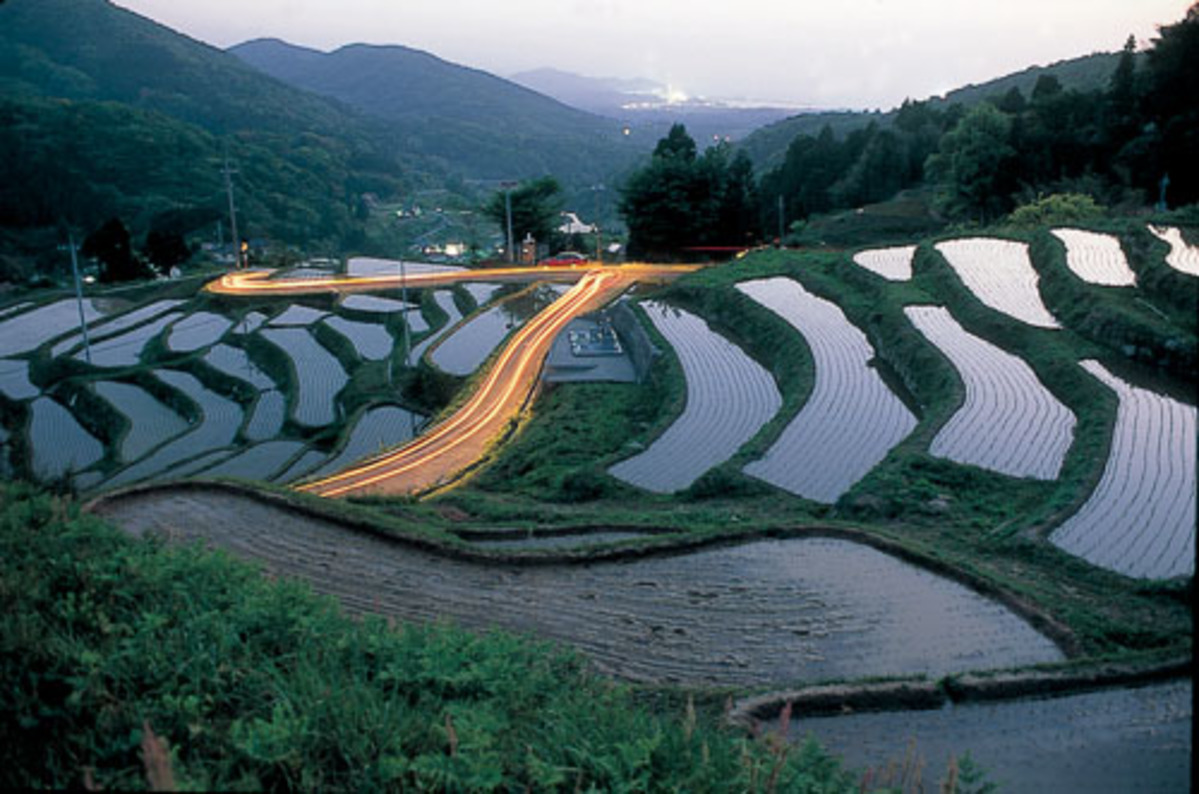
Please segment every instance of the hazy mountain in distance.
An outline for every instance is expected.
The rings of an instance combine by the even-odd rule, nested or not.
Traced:
[[[422,51],[401,46],[349,45],[328,53],[271,39],[251,41],[231,48],[229,52],[268,75],[292,85],[337,100],[361,112],[388,122],[397,143],[405,149],[438,158],[448,168],[470,178],[496,179],[553,174],[567,182],[597,182],[626,165],[648,148],[626,138],[617,122],[572,107],[487,72],[454,64]]]
[[[701,97],[683,97],[669,87],[651,80],[585,76],[550,68],[542,68],[511,75],[513,81],[577,108],[616,119],[643,137],[656,137],[665,134],[673,123],[683,123],[700,145],[719,139],[739,140],[758,128],[794,114],[796,109],[753,105],[748,103],[706,99]]]

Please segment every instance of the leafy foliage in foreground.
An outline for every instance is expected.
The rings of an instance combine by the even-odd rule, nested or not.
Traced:
[[[131,539],[93,517],[79,516],[73,503],[17,485],[2,485],[0,489],[0,731],[0,787],[65,787],[87,783],[125,789],[173,784],[188,789],[361,789],[644,791],[849,791],[849,780],[812,744],[798,750],[734,737],[688,709],[684,715],[659,717],[633,705],[628,692],[588,673],[576,656],[502,633],[479,637],[446,626],[392,628],[377,618],[354,622],[298,584],[269,582],[248,566],[196,548],[177,549]]]

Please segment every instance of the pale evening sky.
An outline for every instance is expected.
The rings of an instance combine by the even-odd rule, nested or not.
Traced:
[[[1192,0],[724,0],[335,0],[119,0],[118,4],[210,44],[225,47],[256,37],[274,37],[327,51],[349,43],[399,44],[426,50],[444,59],[504,75],[545,65],[590,76],[649,77],[696,96],[769,100],[803,106],[889,109],[907,97],[922,98],[1027,67],[1100,51],[1118,50],[1130,33],[1144,44],[1156,34],[1156,26],[1179,21]]]

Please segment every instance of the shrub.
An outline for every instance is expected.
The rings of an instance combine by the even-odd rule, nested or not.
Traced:
[[[1084,224],[1103,218],[1106,210],[1087,195],[1072,193],[1045,196],[1015,209],[1008,217],[1008,222],[1014,226],[1026,228]]]

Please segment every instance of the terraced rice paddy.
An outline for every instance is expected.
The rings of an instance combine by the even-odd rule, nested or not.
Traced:
[[[1081,230],[1061,228],[1052,230],[1052,234],[1062,241],[1067,250],[1067,265],[1077,276],[1088,283],[1106,286],[1135,286],[1137,280],[1117,239],[1110,235]]]
[[[853,261],[861,267],[891,281],[909,281],[912,277],[913,271],[912,266],[917,247],[916,245],[861,251],[853,256]]]
[[[319,343],[304,328],[264,328],[259,332],[263,338],[282,349],[292,361],[295,370],[298,387],[292,415],[297,423],[312,427],[330,424],[337,418],[334,398],[348,382],[348,377],[337,358]]]
[[[243,316],[241,320],[236,323],[231,333],[237,335],[247,335],[255,332],[266,322],[267,317],[260,312],[252,311]]]
[[[662,304],[646,301],[641,304],[656,327],[676,352],[686,378],[687,396],[684,411],[672,425],[642,453],[612,466],[608,473],[624,481],[644,489],[662,493],[674,492],[688,487],[706,471],[732,457],[781,407],[781,396],[771,375],[738,347],[710,329],[706,322],[693,314]]]
[[[285,440],[275,440],[254,445],[237,454],[227,458],[212,467],[199,470],[199,474],[206,477],[234,477],[262,481],[268,481],[275,475],[305,447],[304,442]]]
[[[1112,375],[1096,361],[1084,361],[1081,366],[1118,394],[1119,408],[1109,456],[1097,489],[1079,511],[1051,534],[1049,540],[1062,549],[1096,565],[1131,577],[1155,579],[1193,575],[1195,558],[1196,500],[1196,408],[1148,390],[1135,387]]]
[[[452,292],[440,289],[433,294],[434,299],[438,306],[448,315],[448,319],[442,327],[411,348],[409,362],[413,367],[420,361],[426,350],[459,322],[463,319],[454,301]]]
[[[29,302],[20,302],[0,309],[0,319],[16,314],[33,306],[33,304]]]
[[[139,365],[141,354],[147,344],[168,326],[182,316],[179,312],[172,312],[117,336],[110,337],[91,345],[91,363],[95,366],[107,368],[128,367]],[[87,361],[86,351],[81,350],[74,355],[77,360]]]
[[[347,263],[347,274],[351,276],[398,275],[401,271],[401,262],[397,260],[391,260],[366,257],[355,257],[349,259]],[[449,272],[460,271],[466,269],[456,266],[404,261],[403,266],[403,271],[412,275],[437,272]]]
[[[323,322],[349,340],[362,358],[374,361],[381,361],[390,356],[395,344],[394,340],[383,325],[354,321],[331,315]]]
[[[0,358],[29,352],[72,328],[78,328],[80,321],[79,304],[73,299],[64,299],[41,307],[29,310],[0,321]],[[85,322],[89,323],[103,315],[91,299],[85,299],[82,303]]]
[[[172,326],[166,338],[166,345],[169,350],[182,353],[198,351],[215,343],[226,333],[233,324],[233,320],[210,312],[196,312],[180,320]]]
[[[269,327],[306,327],[314,324],[330,314],[327,312],[303,305],[296,304],[290,306],[284,311],[267,322]]]
[[[248,498],[215,491],[191,491],[135,495],[107,504],[102,512],[132,532],[168,531],[184,541],[199,539],[261,563],[273,574],[303,578],[320,592],[336,595],[350,612],[375,612],[406,620],[452,620],[470,628],[500,627],[574,644],[610,673],[630,679],[718,685],[766,686],[838,678],[922,672],[934,676],[967,669],[983,669],[1062,660],[1059,649],[1007,609],[955,583],[856,543],[829,539],[765,540],[666,557],[583,565],[515,566],[458,562],[325,521],[278,510]]]
[[[355,423],[342,449],[313,474],[320,476],[330,475],[353,463],[410,440],[424,418],[397,406],[386,405],[368,409]]]
[[[286,412],[286,397],[278,390],[266,390],[261,392],[253,407],[250,419],[246,427],[245,434],[250,441],[264,441],[272,438],[279,434],[284,424]]]
[[[815,362],[815,383],[809,400],[763,457],[745,466],[744,472],[802,497],[832,504],[866,474],[915,428],[917,420],[870,365],[875,352],[864,334],[852,324],[835,304],[810,294],[792,279],[775,278],[738,283],[737,289],[780,316],[805,337]]]
[[[203,361],[210,366],[230,376],[246,382],[259,389],[265,390],[275,388],[275,382],[253,363],[246,351],[240,348],[222,344],[213,347],[203,356]]]
[[[170,474],[171,467],[195,457],[229,446],[233,441],[242,422],[242,411],[237,404],[209,390],[190,374],[172,370],[155,370],[154,375],[164,382],[183,393],[201,407],[203,417],[191,430],[158,448],[148,456],[121,470],[103,485],[107,487],[115,487]]]
[[[93,343],[103,340],[165,313],[185,303],[185,301],[172,299],[157,301],[140,308],[100,321],[88,324],[89,339]],[[51,356],[56,358],[83,344],[82,333],[76,333],[57,343],[51,349]]]
[[[940,710],[866,713],[794,719],[788,737],[801,742],[809,733],[853,769],[882,771],[890,762],[901,766],[912,740],[916,754],[925,761],[925,781],[941,780],[951,758],[970,750],[972,760],[987,770],[989,780],[1005,792],[1052,792],[1056,794],[1093,794],[1097,792],[1184,792],[1190,790],[1193,704],[1193,682],[1186,680],[1135,688],[1114,689],[1049,698],[953,705]]]
[[[29,380],[29,362],[22,360],[0,360],[0,393],[12,400],[23,400],[38,396],[40,390]]]
[[[1199,277],[1199,248],[1188,244],[1182,235],[1181,230],[1175,227],[1157,227],[1150,224],[1149,231],[1170,245],[1170,251],[1167,255],[1166,262],[1169,266],[1183,273],[1193,276]]]
[[[470,283],[462,286],[468,293],[480,308],[491,302],[497,292],[501,289],[501,285],[497,284],[481,283]]]
[[[102,381],[94,384],[94,391],[129,421],[129,428],[121,443],[119,454],[121,460],[127,462],[135,461],[160,444],[186,431],[189,425],[181,416],[168,408],[143,389],[132,384],[110,381]]]
[[[443,371],[460,376],[465,376],[474,372],[514,328],[520,326],[504,305],[498,305],[477,314],[456,329],[431,351],[430,358],[433,364]]]
[[[1039,277],[1030,261],[1026,244],[1006,240],[987,238],[969,238],[938,243],[936,247],[969,290],[984,304],[1011,317],[1037,327],[1054,329],[1062,327],[1044,305],[1038,289]]]
[[[28,436],[31,449],[31,462],[33,474],[41,481],[56,480],[87,468],[101,459],[104,453],[104,445],[82,427],[67,409],[49,397],[40,397],[31,403]]]
[[[1047,390],[1026,362],[990,343],[965,331],[945,308],[927,306],[905,307],[905,313],[916,328],[947,357],[959,373],[965,388],[964,402],[938,433],[930,445],[931,454],[961,463],[977,466],[1011,476],[1051,480],[1057,478],[1073,439],[1076,417]]]
[[[277,483],[287,484],[295,481],[307,475],[326,458],[324,454],[315,450],[311,450],[306,452],[285,470],[272,480]]]

